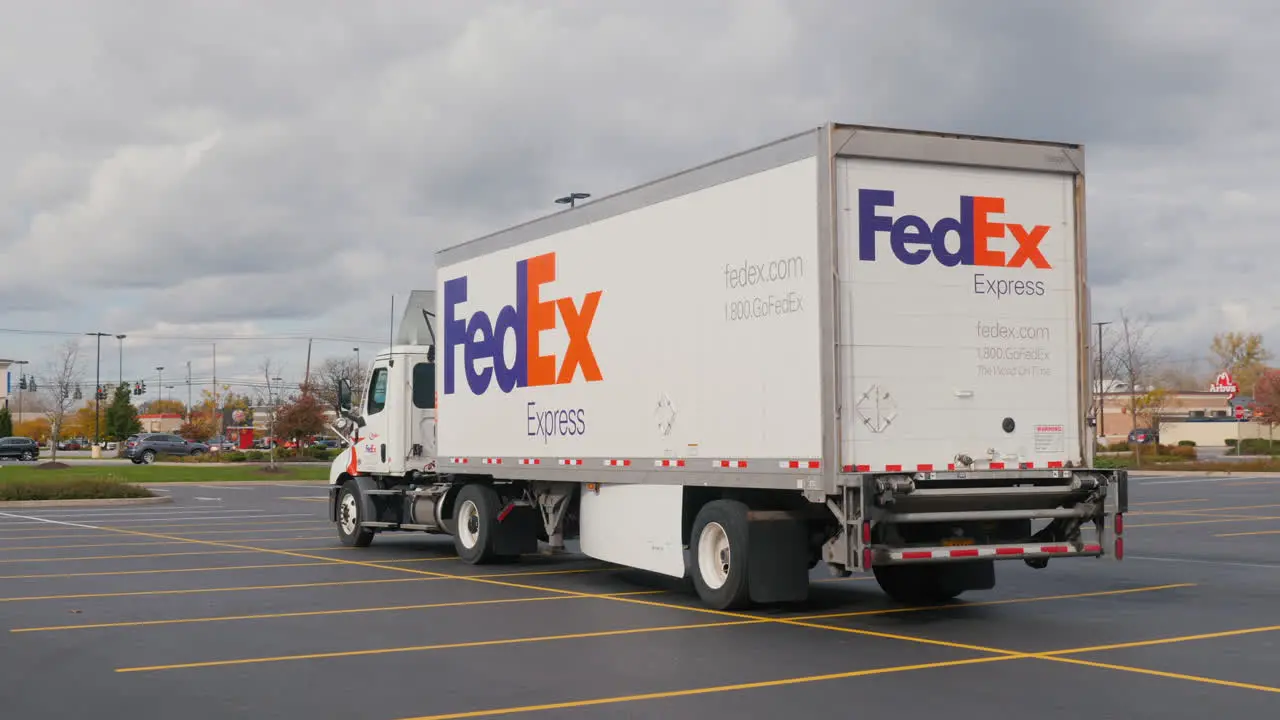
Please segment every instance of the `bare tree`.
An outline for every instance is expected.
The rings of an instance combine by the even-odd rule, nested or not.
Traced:
[[[362,369],[357,361],[351,357],[331,357],[323,361],[313,373],[312,383],[314,392],[317,396],[326,406],[331,407],[336,406],[337,396],[337,388],[339,381],[344,379],[348,381],[353,389],[353,403],[359,405],[361,392],[363,388]]]
[[[54,358],[46,364],[45,377],[41,378],[40,390],[45,401],[45,414],[51,425],[51,460],[56,462],[57,450],[61,430],[71,414],[71,410],[78,402],[74,394],[81,380],[80,370],[78,364],[80,347],[78,340],[70,340],[58,347]]]
[[[1129,413],[1136,426],[1141,415],[1151,415],[1142,406],[1151,403],[1150,395],[1158,388],[1158,374],[1162,366],[1162,357],[1152,346],[1152,331],[1148,317],[1134,318],[1121,309],[1119,322],[1115,324],[1109,357],[1105,359],[1111,366],[1113,375],[1127,384],[1129,396]],[[1135,462],[1140,464],[1140,455],[1135,447]],[[1163,399],[1154,405],[1164,405]]]

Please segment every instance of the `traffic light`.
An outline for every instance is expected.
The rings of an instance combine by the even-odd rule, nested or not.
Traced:
[[[19,389],[24,391],[28,389],[27,386],[27,380],[25,375],[20,378]]]
[[[82,392],[79,386],[77,385],[74,391],[74,399],[79,400],[83,398]]]
[[[95,392],[95,398],[99,400],[106,399],[106,393],[102,385],[98,385]]]
[[[30,381],[28,389],[33,392],[38,391],[36,380],[34,376],[33,376]]]

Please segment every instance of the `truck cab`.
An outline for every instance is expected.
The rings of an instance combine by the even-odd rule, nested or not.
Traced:
[[[360,407],[351,407],[352,388],[339,389],[339,410],[356,429],[348,435],[352,442],[332,463],[330,471],[331,484],[344,474],[353,475],[363,474],[402,477],[416,473],[434,473],[436,452],[435,366],[432,346],[398,345],[378,353],[369,368]]]

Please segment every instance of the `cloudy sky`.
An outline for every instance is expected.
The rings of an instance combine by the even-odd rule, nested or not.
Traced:
[[[1279,248],[1272,243],[1280,205],[1266,206],[1280,182],[1280,92],[1272,44],[1280,28],[1280,2],[1139,2],[768,0],[338,1],[0,0],[0,259],[0,355],[43,363],[60,336],[9,331],[125,333],[125,378],[186,375],[208,378],[216,340],[219,377],[257,378],[264,357],[282,365],[285,378],[301,378],[307,341],[245,338],[316,337],[313,361],[363,348],[366,360],[387,334],[388,303],[434,283],[432,251],[558,209],[551,200],[570,190],[608,193],[830,120],[1083,142],[1089,154],[1089,231],[1095,318],[1113,319],[1120,308],[1157,320],[1157,339],[1178,357],[1195,359],[1217,329],[1262,330],[1280,350]],[[118,349],[114,337],[103,344],[103,375],[117,376]]]

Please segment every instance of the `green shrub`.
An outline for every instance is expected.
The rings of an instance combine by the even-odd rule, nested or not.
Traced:
[[[1178,446],[1192,447],[1196,447],[1195,441],[1189,440],[1182,440],[1177,443]]]
[[[0,480],[0,501],[60,500],[65,499],[99,499],[152,497],[153,493],[142,487],[124,482],[109,475],[95,477],[52,477],[35,480],[31,479]]]

